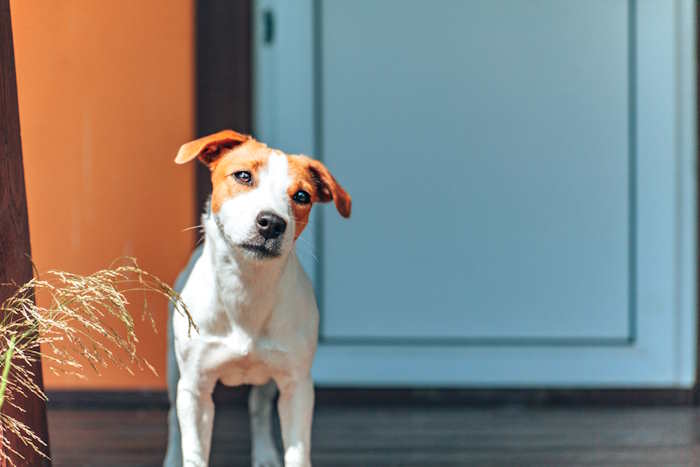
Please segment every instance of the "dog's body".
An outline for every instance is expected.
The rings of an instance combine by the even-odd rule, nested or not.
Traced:
[[[214,410],[211,394],[217,381],[231,386],[253,384],[249,401],[253,446],[253,466],[281,466],[271,431],[271,406],[278,386],[280,393],[278,404],[284,447],[284,466],[310,466],[310,436],[314,397],[310,370],[317,343],[318,311],[311,284],[295,255],[294,242],[306,225],[312,203],[334,200],[339,211],[347,218],[350,213],[350,198],[321,164],[303,156],[290,156],[267,147],[249,137],[227,130],[182,146],[176,160],[179,164],[198,157],[211,168],[213,189],[209,212],[203,218],[205,241],[202,255],[195,265],[181,295],[199,331],[190,332],[188,319],[176,313],[173,318],[175,349],[180,375],[177,390],[177,412],[180,424],[184,465],[204,466],[208,461]]]

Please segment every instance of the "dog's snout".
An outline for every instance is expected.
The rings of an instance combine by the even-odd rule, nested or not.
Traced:
[[[258,232],[266,239],[272,239],[277,238],[285,232],[287,224],[285,220],[278,215],[268,211],[264,211],[257,216],[256,221]]]

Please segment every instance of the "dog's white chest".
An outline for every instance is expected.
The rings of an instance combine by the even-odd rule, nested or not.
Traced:
[[[199,328],[199,333],[193,331],[187,336],[186,321],[176,316],[173,320],[177,354],[182,365],[181,371],[196,377],[206,376],[222,381],[225,385],[263,384],[272,378],[277,380],[291,374],[308,372],[315,348],[318,322],[316,306],[311,286],[295,256],[290,257],[290,261],[276,278],[271,274],[256,278],[255,285],[241,283],[236,277],[229,277],[226,268],[214,268],[206,246],[202,256],[196,265],[182,293],[182,297]],[[268,287],[267,279],[274,283],[276,287]]]
[[[232,386],[243,384],[263,384],[270,379],[272,375],[280,372],[279,358],[275,359],[274,352],[270,351],[270,342],[263,338],[253,338],[240,330],[224,337],[216,336],[205,336],[202,340],[203,347],[201,351],[202,359],[202,370],[215,373],[224,384]]]

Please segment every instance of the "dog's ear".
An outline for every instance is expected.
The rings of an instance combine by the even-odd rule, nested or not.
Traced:
[[[309,168],[312,180],[316,188],[319,202],[328,202],[333,200],[339,213],[345,218],[349,218],[351,214],[352,202],[351,197],[335,179],[327,168],[322,163],[316,160],[309,159]]]
[[[212,164],[219,158],[226,149],[231,149],[251,139],[249,135],[240,134],[232,130],[225,130],[203,137],[187,143],[181,146],[175,159],[176,164],[183,164],[188,162],[195,158],[199,158],[202,162],[211,168]]]

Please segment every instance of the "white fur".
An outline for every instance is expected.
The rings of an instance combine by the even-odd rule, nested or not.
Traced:
[[[177,409],[182,437],[183,462],[185,466],[205,466],[208,462],[214,410],[211,394],[217,379],[230,386],[246,384],[259,385],[251,391],[249,405],[253,443],[252,454],[254,466],[281,466],[271,433],[271,404],[275,395],[275,383],[280,392],[278,405],[285,451],[284,466],[310,466],[310,435],[314,396],[310,370],[317,343],[318,313],[312,287],[296,256],[293,245],[295,228],[287,189],[290,184],[286,156],[274,153],[258,176],[256,187],[223,203],[218,214],[224,236],[212,216],[204,216],[205,241],[203,253],[197,262],[182,292],[182,297],[200,331],[189,334],[187,320],[176,313],[173,319],[176,355],[181,375],[177,390]],[[234,246],[255,234],[255,217],[262,211],[273,211],[288,222],[282,243],[282,255],[274,258],[256,258],[254,254]]]

